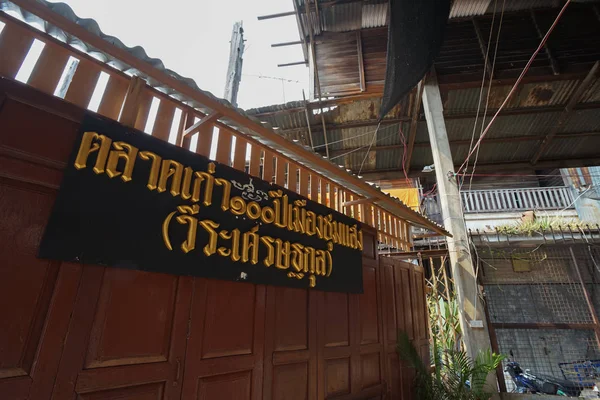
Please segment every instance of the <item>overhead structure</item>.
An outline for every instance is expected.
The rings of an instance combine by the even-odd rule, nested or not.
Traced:
[[[423,108],[414,109],[420,95],[416,87],[385,116],[369,150],[369,146],[378,122],[378,111],[381,107],[386,68],[388,2],[345,1],[341,2],[322,2],[299,14],[299,31],[303,49],[313,44],[316,56],[312,66],[318,70],[323,101],[318,105],[314,101],[307,104],[312,110],[327,107],[322,116],[310,114],[310,124],[306,120],[302,101],[248,110],[249,114],[278,127],[278,134],[308,144],[308,124],[313,134],[315,150],[325,155],[322,117],[325,122],[330,156],[350,170],[358,172],[364,159],[362,175],[368,180],[403,179],[406,171],[409,176],[432,177],[422,170],[433,162]],[[539,170],[600,164],[600,94],[600,81],[593,69],[600,56],[600,48],[594,44],[600,42],[600,1],[572,2],[510,101],[494,123],[478,151],[477,170],[482,173],[497,172],[534,173]],[[443,44],[435,64],[454,165],[460,166],[468,154],[472,134],[479,135],[484,114],[493,115],[560,10],[554,1],[523,2],[518,0],[494,1],[455,0],[452,6]],[[312,43],[308,33],[309,25],[315,33]],[[561,117],[567,107],[570,111],[567,118]],[[491,90],[486,89],[493,72]]]

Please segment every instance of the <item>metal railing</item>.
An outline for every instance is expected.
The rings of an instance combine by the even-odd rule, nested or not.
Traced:
[[[461,195],[464,209],[466,213],[475,212],[503,212],[537,210],[556,210],[573,208],[573,198],[569,187],[543,187],[541,188],[496,189],[488,190],[470,190],[462,191]]]

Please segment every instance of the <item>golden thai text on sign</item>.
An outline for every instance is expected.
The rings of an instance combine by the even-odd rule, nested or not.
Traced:
[[[341,246],[361,251],[363,246],[362,232],[356,224],[350,225],[335,220],[333,214],[321,215],[306,209],[306,200],[292,200],[280,189],[265,191],[255,189],[251,177],[247,183],[216,177],[216,165],[210,161],[206,170],[200,171],[174,160],[163,158],[155,153],[138,148],[124,141],[115,141],[104,135],[91,131],[85,131],[75,158],[74,167],[79,171],[90,167],[96,175],[105,175],[112,179],[119,179],[124,185],[133,182],[136,165],[143,162],[149,172],[144,178],[147,190],[180,199],[185,203],[178,206],[164,216],[161,233],[164,246],[171,251],[178,251],[188,254],[200,251],[207,257],[225,257],[236,263],[244,263],[282,270],[290,280],[308,278],[310,287],[317,286],[317,277],[330,278],[334,267],[332,252],[335,246]],[[201,219],[197,217],[202,207],[208,207],[217,205],[222,212],[256,221],[252,228],[243,232],[238,229],[220,229],[221,224],[212,219]],[[267,235],[260,235],[260,225],[272,225],[284,231],[317,238],[323,241],[323,249],[318,249],[302,244]],[[185,241],[173,244],[172,235],[173,229],[185,229]],[[197,237],[200,229],[208,235],[207,243],[198,243]],[[260,260],[259,254],[266,254]]]

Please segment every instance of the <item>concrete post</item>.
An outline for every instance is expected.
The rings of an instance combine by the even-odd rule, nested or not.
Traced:
[[[432,151],[444,225],[453,236],[447,240],[450,260],[461,317],[460,321],[465,346],[469,355],[474,358],[479,350],[491,349],[491,344],[487,327],[483,305],[479,295],[478,284],[476,280],[474,266],[470,251],[467,232],[457,182],[454,173],[454,166],[450,149],[443,113],[443,106],[435,72],[433,68],[425,83],[422,98]],[[491,375],[495,382],[495,377]]]
[[[232,105],[237,106],[237,97],[241,79],[244,48],[244,33],[241,21],[234,24],[232,34],[230,45],[230,53],[224,94],[224,98],[229,101]]]

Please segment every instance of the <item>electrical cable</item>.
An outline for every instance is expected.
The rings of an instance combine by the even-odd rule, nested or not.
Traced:
[[[379,122],[375,131],[373,135],[373,137],[369,146],[369,148],[365,154],[365,157],[364,157],[359,170],[358,175],[360,175],[362,171],[362,169],[367,158],[371,148],[374,142],[376,136],[381,124],[381,122]]]
[[[550,35],[556,26],[572,0],[567,0],[554,21],[527,63],[508,94],[484,130],[474,147],[469,153],[457,172],[459,173],[464,168],[475,149],[479,147],[481,143],[489,131],[491,126],[513,95],[534,61],[540,51],[542,50]]]
[[[331,160],[342,157],[360,150],[365,148],[369,146],[370,145],[365,145],[358,147],[351,150],[345,153],[332,157],[328,158]],[[386,139],[395,135],[395,133],[391,133],[393,134],[388,134],[388,135],[384,137],[379,138],[374,142],[376,143],[384,139]]]
[[[474,139],[480,112],[483,94],[485,83],[485,79],[487,70],[490,45],[495,22],[497,5],[497,0],[494,0],[494,12],[492,16],[492,19],[489,37],[488,38],[488,42],[484,59],[484,63],[481,83],[477,108],[473,129],[469,146],[469,153],[473,147]],[[492,81],[493,67],[490,76],[490,82]],[[459,186],[459,191],[462,189],[462,185]],[[475,22],[473,19],[473,25]],[[469,168],[466,168],[465,170],[465,171]],[[473,26],[476,28],[476,25]]]
[[[483,128],[487,115],[489,105],[489,101],[491,93],[493,78],[495,69],[495,65],[497,57],[497,53],[499,45],[499,39],[502,27],[505,8],[506,0],[503,0],[501,15],[497,33],[494,53],[489,82],[487,92],[485,108],[481,126],[480,139],[483,133]],[[477,151],[475,157],[474,163],[472,169],[472,173],[475,173],[476,168],[479,155],[480,147],[477,147]],[[472,174],[469,183],[469,190],[471,190],[473,178]],[[490,30],[490,37],[492,32]]]
[[[337,143],[343,142],[364,136],[369,135],[375,132],[376,133],[378,129],[378,128],[373,131],[370,131],[360,134],[347,138],[345,138],[338,140],[330,142],[328,142],[328,145],[331,145]],[[401,123],[399,122],[388,125],[388,127],[392,127]],[[326,147],[324,143],[323,145],[315,145],[314,148]]]

